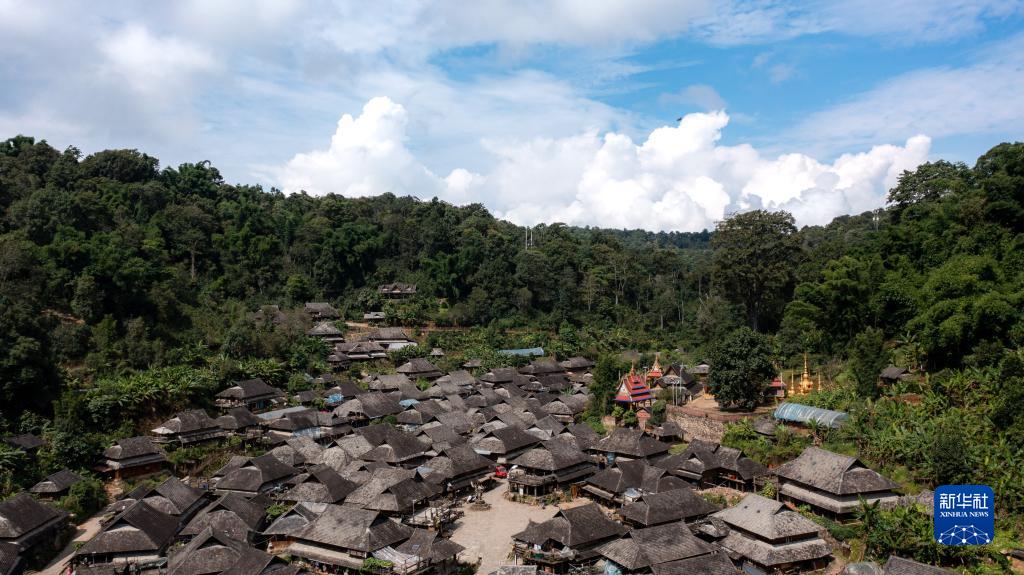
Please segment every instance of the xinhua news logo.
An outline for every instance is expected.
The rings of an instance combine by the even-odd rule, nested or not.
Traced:
[[[995,532],[994,493],[990,487],[983,485],[943,485],[936,489],[934,496],[934,538],[938,543],[952,546],[983,545],[991,542]]]

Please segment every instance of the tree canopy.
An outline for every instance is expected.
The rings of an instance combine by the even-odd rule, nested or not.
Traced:
[[[713,367],[708,378],[709,390],[713,394],[720,405],[737,407],[752,411],[763,399],[765,389],[777,372],[774,362],[775,355],[771,338],[745,327],[731,333],[711,347],[709,359]]]

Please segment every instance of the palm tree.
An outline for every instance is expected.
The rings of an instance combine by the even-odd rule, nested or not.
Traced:
[[[827,427],[815,419],[809,419],[806,424],[809,431],[811,432],[813,444],[816,446],[820,446],[823,440],[823,436],[827,429]]]

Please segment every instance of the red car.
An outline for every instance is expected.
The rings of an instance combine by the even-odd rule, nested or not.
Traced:
[[[500,465],[496,467],[494,475],[495,478],[507,478],[508,473],[506,467]]]

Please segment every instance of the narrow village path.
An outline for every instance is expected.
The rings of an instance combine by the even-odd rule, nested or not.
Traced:
[[[78,525],[76,534],[72,541],[66,546],[56,558],[39,573],[41,575],[61,575],[68,561],[76,549],[76,543],[82,542],[83,543],[95,536],[101,530],[100,520],[100,516],[98,515],[89,519],[82,524]]]
[[[512,502],[503,497],[507,490],[507,481],[501,480],[498,486],[484,494],[483,499],[492,506],[487,511],[473,511],[468,504],[463,507],[465,515],[460,521],[451,539],[465,548],[461,556],[464,561],[471,562],[481,558],[481,565],[476,573],[484,575],[496,570],[500,565],[513,563],[508,557],[511,550],[512,536],[525,528],[529,521],[541,522],[551,518],[558,512],[559,507],[553,506],[542,507]],[[585,499],[579,498],[573,502],[562,504],[562,507],[573,507],[587,503]]]

